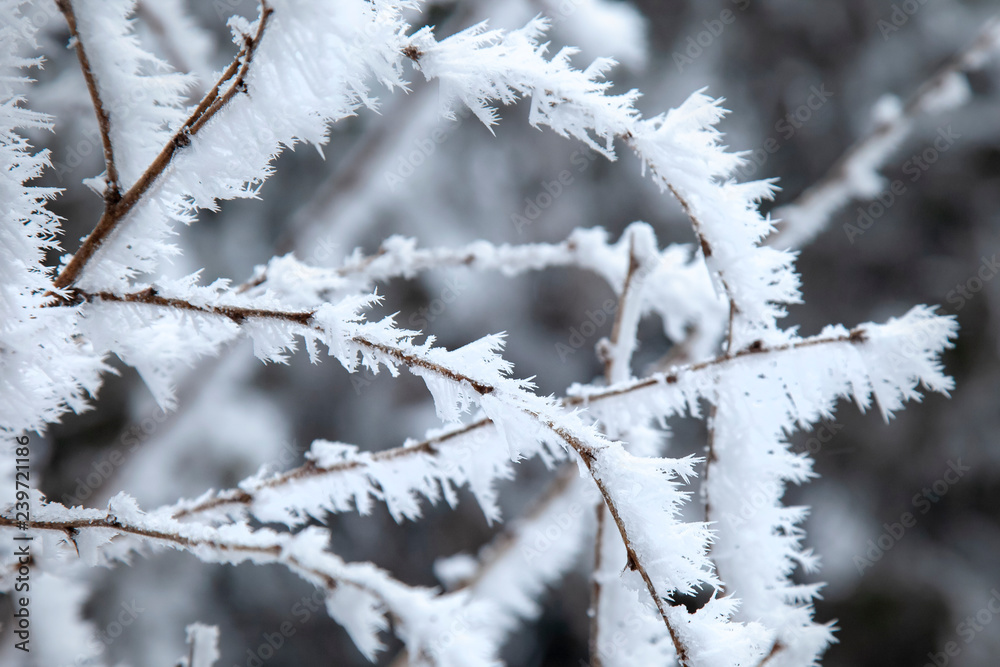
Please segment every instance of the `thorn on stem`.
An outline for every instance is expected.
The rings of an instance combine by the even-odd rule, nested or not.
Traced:
[[[415,62],[419,61],[423,54],[418,48],[411,44],[403,48],[402,52],[404,56]]]
[[[634,552],[630,549],[628,551],[627,558],[626,569],[635,572],[639,571],[639,566],[636,560]]]

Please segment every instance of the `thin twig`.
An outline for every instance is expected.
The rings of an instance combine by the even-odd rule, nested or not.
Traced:
[[[706,461],[701,489],[705,507],[705,513],[706,521],[710,520],[710,500],[707,489],[707,483],[712,465],[717,461],[715,446],[716,434],[714,429],[718,408],[717,401],[712,403],[707,423]],[[668,184],[668,189],[678,201],[691,221],[694,230],[700,242],[706,260],[711,256],[712,250],[702,232],[702,226],[689,203],[673,186]],[[732,354],[736,317],[739,311],[721,270],[718,274],[723,287],[729,307],[729,315],[724,357],[728,357]]]
[[[274,533],[270,540],[258,539],[258,544],[244,543],[234,539],[228,539],[217,531],[211,531],[214,537],[192,537],[181,534],[148,528],[140,524],[121,520],[110,513],[104,517],[69,519],[55,521],[33,520],[25,523],[27,530],[51,531],[73,535],[85,530],[111,530],[121,535],[127,535],[156,541],[190,552],[205,548],[242,557],[254,558],[258,562],[269,562],[280,563],[314,581],[321,581],[324,589],[331,591],[343,584],[357,588],[377,598],[392,612],[388,599],[364,580],[356,581],[342,575],[335,575],[315,566],[308,566],[289,553],[287,548],[294,536],[287,533],[282,534]],[[0,515],[0,527],[25,529],[20,523],[9,517]],[[259,538],[261,533],[254,533]]]
[[[176,519],[182,519],[230,505],[239,505],[250,506],[255,500],[255,494],[258,490],[279,488],[297,480],[343,473],[369,466],[369,461],[350,460],[323,467],[319,466],[313,461],[308,461],[301,466],[263,481],[255,488],[249,491],[237,488],[217,492],[214,496],[194,505],[183,507],[172,515]],[[442,446],[447,446],[452,440],[492,424],[489,419],[482,419],[438,436],[412,444],[372,453],[370,459],[372,464],[422,454],[435,455],[439,453]]]
[[[605,382],[609,386],[630,377],[631,360],[637,334],[638,317],[627,319],[626,315],[631,299],[639,298],[643,285],[638,272],[644,268],[636,252],[636,230],[630,236],[628,269],[622,286],[609,343],[603,353],[605,366]],[[591,587],[590,628],[589,649],[591,667],[603,667],[603,660],[600,649],[600,615],[603,590],[600,578],[602,569],[611,565],[603,561],[605,541],[616,539],[604,529],[610,512],[603,502],[596,506],[597,527],[594,550],[594,563]],[[682,652],[679,639],[668,622],[667,626],[680,656]],[[610,434],[628,440],[627,432]]]
[[[858,192],[850,191],[852,168],[856,160],[865,158],[874,148],[887,141],[900,143],[910,131],[913,121],[923,113],[933,113],[935,100],[952,82],[954,76],[979,68],[986,55],[1000,47],[1000,16],[989,20],[971,44],[951,58],[917,89],[898,114],[880,120],[863,136],[854,143],[820,178],[791,202],[774,210],[773,215],[781,220],[776,226],[778,230],[767,239],[767,244],[776,246],[797,247],[810,240],[824,228],[832,215],[846,202],[831,205],[833,193],[839,189],[848,189],[848,197],[856,197]],[[795,212],[811,208],[816,208],[812,211],[813,221],[806,218],[795,218]],[[890,151],[885,151],[883,156],[872,168],[879,168],[890,155]]]
[[[708,482],[713,465],[719,460],[716,450],[716,422],[718,414],[718,396],[711,406],[707,424],[708,433],[706,446],[707,450],[701,488],[706,522],[711,521],[711,500],[708,490]],[[724,356],[728,357],[732,355],[736,315],[738,311],[734,301],[727,294],[729,299],[729,317]]]
[[[611,497],[606,485],[595,474],[593,467],[594,459],[593,454],[589,451],[584,456],[584,450],[575,445],[574,447],[581,456],[594,479],[617,526],[626,549],[628,568],[639,573],[645,584],[664,622],[676,651],[679,667],[689,667],[687,647],[681,640],[669,618],[663,596],[659,594],[648,572],[636,553],[628,535],[618,507]],[[561,434],[567,442],[572,442]]]
[[[478,270],[499,270],[509,275],[531,270],[539,270],[553,267],[574,266],[600,273],[599,268],[587,253],[580,252],[581,248],[572,237],[557,243],[537,243],[517,245],[504,244],[497,246],[481,241],[457,248],[431,248],[405,249],[404,253],[381,245],[373,254],[351,258],[330,272],[339,277],[365,277],[376,282],[401,277],[409,277],[423,271],[453,267],[466,267]],[[234,289],[240,295],[260,286],[266,286],[269,277],[266,267]]]
[[[57,0],[56,4],[65,17],[87,87],[98,121],[106,170],[106,187],[103,194],[106,208],[115,206],[121,200],[121,186],[111,139],[111,124],[110,115],[101,98],[97,82],[82,39],[79,33],[74,9],[71,0]]]
[[[771,347],[752,345],[742,349],[730,355],[724,355],[700,362],[677,367],[668,372],[657,373],[647,377],[617,384],[611,387],[597,389],[587,394],[567,397],[561,401],[564,406],[584,406],[611,398],[619,397],[640,390],[657,386],[675,384],[679,381],[680,375],[696,372],[717,366],[723,366],[746,357],[772,354],[801,349],[818,345],[845,343],[859,344],[868,340],[864,328],[859,327],[852,330],[846,335],[812,337]]]
[[[93,293],[80,290],[71,290],[66,305],[71,305],[85,302],[100,302],[142,304],[223,317],[241,325],[250,319],[274,319],[304,325],[308,325],[314,313],[310,311],[300,312],[282,311],[223,305],[216,306],[206,305],[197,305],[183,299],[161,296],[155,288],[150,287],[141,291],[119,295],[109,292],[99,292]]]
[[[715,446],[716,436],[715,422],[718,414],[718,404],[716,400],[710,407],[707,424],[706,455],[701,487],[701,494],[704,505],[704,514],[706,523],[711,521],[711,500],[707,486],[711,471],[713,465],[717,462],[718,458]]]
[[[173,136],[136,182],[114,204],[107,204],[98,223],[70,261],[56,277],[53,282],[55,289],[64,289],[76,282],[86,265],[109,236],[140,201],[145,194],[167,169],[180,149],[190,144],[192,138],[238,93],[247,92],[245,79],[255,52],[260,43],[273,10],[266,0],[262,0],[256,33],[252,36],[246,36],[243,47],[212,89],[204,97],[184,124]],[[232,79],[227,91],[220,96],[221,87]]]
[[[641,290],[641,281],[636,278],[641,265],[636,253],[635,242],[635,231],[629,236],[629,252],[627,272],[623,284],[610,336],[610,344],[604,354],[605,381],[609,385],[629,377],[630,364],[636,333],[634,323],[624,323],[628,303],[634,296],[635,291]],[[622,329],[628,324],[632,324],[627,331]],[[625,341],[631,341],[627,346]]]
[[[207,538],[195,538],[148,528],[121,521],[115,517],[109,515],[101,518],[73,519],[58,521],[44,521],[34,520],[25,523],[27,529],[54,531],[71,534],[88,529],[110,529],[120,533],[169,543],[187,549],[205,547],[238,554],[255,554],[273,557],[279,556],[282,551],[281,545],[258,546]],[[0,527],[18,527],[19,523],[5,516],[0,515]]]

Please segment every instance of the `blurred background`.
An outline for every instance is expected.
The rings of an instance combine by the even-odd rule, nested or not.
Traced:
[[[839,211],[799,256],[805,304],[792,308],[787,323],[809,336],[826,324],[885,320],[919,303],[936,304],[959,319],[961,336],[944,361],[957,386],[950,399],[936,394],[900,413],[889,425],[845,402],[822,432],[794,435],[795,446],[813,452],[820,479],[788,493],[788,503],[811,505],[807,540],[822,557],[825,588],[816,619],[836,622],[838,642],[825,655],[825,666],[923,665],[950,640],[962,646],[953,666],[995,665],[1000,651],[1000,618],[965,643],[959,624],[983,610],[1000,585],[1000,359],[1000,281],[991,281],[1000,244],[1000,72],[996,60],[966,75],[973,96],[960,108],[922,116],[882,170],[887,182],[901,178],[907,187],[860,235],[849,233],[869,204],[855,201]],[[306,262],[333,267],[357,246],[370,253],[391,233],[414,237],[423,245],[457,246],[481,238],[498,244],[563,240],[575,227],[605,227],[615,240],[630,221],[649,221],[662,243],[693,241],[688,221],[673,200],[660,194],[626,149],[614,164],[578,144],[528,126],[526,104],[504,109],[495,137],[472,116],[440,121],[438,91],[414,71],[410,95],[381,93],[382,108],[334,126],[322,157],[309,146],[282,154],[258,201],[225,202],[179,235],[184,252],[170,271],[243,281],[274,254],[293,251]],[[754,151],[745,178],[780,178],[775,206],[793,201],[873,126],[872,109],[885,94],[906,99],[947,60],[970,43],[987,17],[1000,11],[996,1],[756,0],[463,0],[426,3],[411,23],[435,25],[445,35],[488,17],[493,27],[518,27],[539,12],[553,17],[550,49],[578,45],[577,66],[609,54],[621,63],[610,75],[620,93],[638,87],[644,115],[666,111],[703,86],[734,112],[721,124],[731,149]],[[41,489],[55,500],[98,507],[122,489],[148,507],[233,485],[265,464],[279,470],[298,465],[313,438],[344,441],[374,450],[396,446],[438,424],[429,397],[417,377],[353,377],[333,361],[314,367],[300,354],[286,367],[262,366],[243,345],[191,369],[180,385],[180,409],[165,415],[130,368],[107,380],[92,412],[66,418],[46,436]],[[185,625],[196,620],[221,626],[224,666],[241,665],[312,588],[280,568],[209,566],[183,554],[162,553],[110,571],[92,571],[95,591],[84,608],[105,640],[109,664],[164,665],[183,652]],[[593,381],[603,370],[589,346],[561,360],[553,348],[612,294],[602,280],[577,270],[551,270],[510,279],[455,268],[381,286],[382,311],[454,348],[488,333],[508,331],[507,356],[519,377],[536,376],[540,392],[561,395],[570,383]],[[51,208],[65,219],[64,250],[71,253],[99,216],[101,200],[80,182],[102,171],[96,122],[64,27],[54,19],[43,30],[42,51],[48,55],[28,104],[55,117],[55,132],[31,135],[34,145],[51,149],[54,166],[41,183],[65,189]],[[371,560],[410,584],[438,585],[432,566],[438,557],[474,552],[495,533],[467,493],[457,508],[427,507],[424,521],[397,525],[378,505],[372,518],[344,512],[331,518],[332,549],[348,560]],[[517,632],[504,654],[510,665],[576,666],[587,660],[588,553],[545,599],[543,616]],[[231,14],[255,15],[251,0],[187,3],[195,24],[180,32],[165,24],[156,1],[142,0],[137,30],[144,44],[175,66],[207,81],[233,57],[224,20]],[[264,665],[368,665],[341,629],[322,613],[311,616]],[[553,473],[530,461],[500,487],[505,516],[516,517],[547,487]],[[706,438],[702,421],[672,421],[672,453],[703,452]],[[638,372],[670,350],[658,321],[643,323]],[[867,554],[892,523],[909,510],[918,522],[876,559]],[[924,167],[912,167],[941,132],[957,138]],[[958,464],[964,474],[925,506],[918,500]],[[142,609],[117,638],[106,632],[130,601]],[[538,197],[567,168],[573,179],[556,198]],[[392,644],[379,663],[390,664],[398,646]]]

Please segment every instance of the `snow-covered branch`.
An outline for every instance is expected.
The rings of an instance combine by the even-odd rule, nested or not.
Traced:
[[[229,564],[251,562],[258,565],[279,564],[326,591],[326,608],[330,616],[345,627],[360,650],[371,659],[384,646],[377,635],[392,622],[397,635],[405,642],[411,654],[441,665],[495,665],[495,645],[488,633],[476,636],[471,631],[456,637],[450,625],[471,619],[484,628],[484,617],[494,613],[488,602],[472,602],[466,593],[439,595],[434,590],[406,587],[371,564],[348,564],[326,550],[327,536],[323,530],[308,529],[294,535],[263,529],[252,530],[247,524],[230,524],[214,527],[202,524],[182,523],[163,514],[141,512],[134,500],[121,493],[110,501],[107,511],[66,507],[36,497],[32,520],[24,524],[0,515],[0,527],[25,531],[42,539],[44,553],[62,553],[65,558],[75,555],[91,566],[125,560],[131,553],[163,547],[189,552],[203,562]]]
[[[871,128],[837,160],[817,182],[809,187],[793,201],[774,210],[773,215],[778,221],[777,232],[767,239],[769,244],[781,248],[798,248],[809,242],[823,230],[836,212],[853,199],[867,199],[875,197],[884,187],[884,179],[877,173],[914,129],[919,118],[926,114],[938,114],[962,105],[972,96],[964,74],[980,68],[1000,49],[1000,16],[989,20],[971,44],[953,57],[920,86],[912,97],[904,103],[891,95],[881,99],[873,109]]]
[[[468,484],[489,521],[500,520],[494,481],[511,476],[510,461],[490,420],[483,418],[462,426],[442,430],[424,440],[373,453],[359,452],[355,446],[321,441],[314,442],[305,465],[273,475],[262,474],[243,481],[237,489],[207,492],[195,500],[178,502],[169,512],[178,520],[200,515],[227,515],[245,510],[262,521],[275,521],[294,526],[302,524],[311,516],[322,518],[323,511],[346,511],[354,509],[365,515],[370,509],[372,499],[385,501],[393,518],[415,520],[421,516],[420,495],[435,503],[443,496],[452,504],[458,502],[453,490]]]
[[[265,1],[261,3],[261,11],[254,33],[245,35],[241,50],[213,87],[201,100],[177,131],[173,133],[141,173],[141,151],[123,174],[130,187],[122,194],[113,156],[111,135],[116,114],[107,112],[98,90],[89,61],[79,40],[77,47],[99,118],[105,143],[106,161],[108,170],[104,192],[106,205],[100,220],[80,248],[54,279],[54,287],[63,289],[75,284],[92,257],[170,167],[178,151],[189,145],[202,128],[238,94],[247,92],[247,74],[273,11]],[[108,50],[98,62],[106,67],[99,82],[108,92],[121,94],[121,88],[141,82],[171,90],[159,81],[149,82],[137,73],[146,54],[133,47],[132,71],[120,72],[118,63],[114,58],[115,41],[103,44]],[[138,115],[146,127],[122,129],[118,142],[128,146],[131,136],[142,136],[149,140],[163,133],[156,131],[163,122],[163,118],[146,119],[128,109],[122,109],[125,115],[133,119]],[[119,42],[131,43],[127,21],[133,2],[118,3],[119,14],[111,19]],[[157,109],[174,107],[178,102],[180,89],[186,83],[182,77],[173,87],[172,98],[168,103],[154,105]],[[62,0],[68,21],[75,34],[76,19],[69,0]],[[108,25],[91,25],[95,43],[108,34]],[[100,7],[93,6],[84,14],[90,22],[104,16]]]
[[[96,115],[97,115],[106,169],[106,182],[105,199],[108,205],[114,205],[121,197],[121,188],[111,138],[111,124],[109,112],[102,98],[88,57],[86,48],[77,26],[76,14],[71,0],[57,0],[56,4],[65,17],[75,48]]]
[[[416,240],[399,237],[387,238],[374,254],[366,256],[356,251],[339,267],[328,269],[306,265],[291,255],[273,258],[267,265],[256,267],[253,276],[234,290],[253,298],[271,293],[286,302],[306,307],[370,289],[376,283],[400,277],[410,279],[424,271],[454,267],[462,267],[479,271],[496,271],[506,276],[560,267],[575,267],[599,274],[615,293],[620,293],[633,266],[632,239],[639,235],[644,261],[643,269],[636,274],[633,288],[638,292],[628,316],[634,320],[651,311],[662,318],[665,332],[672,340],[680,341],[688,327],[697,326],[710,330],[723,308],[713,292],[708,272],[687,245],[671,245],[659,251],[653,229],[644,223],[632,223],[617,242],[611,244],[604,229],[578,229],[560,243],[506,244],[497,246],[481,240],[459,248],[416,248]]]

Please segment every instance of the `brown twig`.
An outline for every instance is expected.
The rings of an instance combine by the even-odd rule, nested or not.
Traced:
[[[308,325],[314,313],[309,311],[305,312],[280,311],[225,305],[214,306],[208,305],[197,305],[182,299],[161,296],[155,288],[150,287],[141,291],[119,295],[109,292],[100,292],[92,293],[81,290],[71,290],[67,304],[75,304],[85,302],[101,302],[141,304],[197,313],[224,317],[239,325],[251,319],[264,319],[281,320],[302,325]]]
[[[639,573],[647,588],[668,631],[677,654],[679,667],[690,667],[687,648],[678,635],[668,615],[664,599],[658,592],[648,572],[635,551],[628,535],[617,505],[611,497],[608,488],[596,473],[593,467],[595,460],[594,452],[568,433],[543,420],[543,423],[560,436],[580,455],[603,497],[607,508],[614,520],[626,549],[628,568]]]
[[[728,355],[724,355],[700,362],[677,367],[670,371],[615,384],[584,395],[565,397],[560,403],[565,407],[586,405],[659,385],[677,383],[680,375],[695,372],[722,365],[750,356],[773,354],[820,345],[842,343],[860,344],[866,342],[867,334],[863,328],[857,327],[847,334],[827,337],[817,336],[770,347],[754,344]],[[144,304],[152,306],[185,310],[224,317],[239,323],[251,318],[275,319],[307,326],[313,313],[309,312],[279,311],[231,306],[199,306],[178,298],[159,296],[152,287],[140,292],[123,295],[104,293],[89,293],[74,289],[75,301],[61,303],[62,306],[75,305],[83,301],[103,301]],[[467,382],[480,393],[491,393],[493,387],[465,377],[441,366],[391,347],[356,337],[351,340],[362,346],[385,353],[405,365],[421,367],[454,380]]]
[[[263,489],[278,488],[298,480],[337,474],[359,469],[369,465],[365,461],[351,460],[320,468],[314,461],[308,461],[301,466],[264,481],[253,491],[234,489],[219,492],[213,497],[191,506],[180,509],[172,516],[176,519],[182,519],[229,505],[251,505],[255,500],[254,492]],[[377,452],[371,454],[371,462],[382,462],[422,454],[437,455],[442,445],[446,445],[452,440],[492,424],[489,419],[481,419],[462,427],[420,442]]]
[[[212,89],[205,95],[185,123],[174,135],[135,183],[113,203],[106,202],[105,209],[98,223],[88,236],[72,259],[54,279],[53,284],[56,289],[65,289],[73,284],[96,252],[151,187],[165,172],[180,149],[190,144],[192,138],[238,93],[247,92],[245,79],[255,52],[260,43],[273,10],[266,0],[262,0],[256,33],[252,36],[245,36],[243,47]],[[228,89],[220,95],[221,87],[231,80]],[[65,5],[69,0],[61,0]]]
[[[121,186],[111,139],[111,124],[110,115],[103,102],[98,89],[98,85],[83,42],[78,30],[76,16],[71,0],[56,0],[56,5],[64,16],[69,30],[98,122],[106,170],[106,187],[103,194],[106,207],[114,207],[121,200]]]
[[[29,521],[26,525],[27,529],[59,532],[72,535],[84,530],[113,530],[119,535],[128,535],[156,541],[191,552],[205,547],[225,553],[255,558],[259,561],[280,563],[314,581],[319,581],[328,592],[342,585],[352,586],[377,598],[384,604],[393,619],[398,619],[387,598],[365,580],[356,581],[342,575],[335,575],[315,566],[308,566],[286,550],[292,535],[275,533],[271,540],[262,540],[257,544],[244,543],[237,540],[227,540],[221,534],[208,538],[186,536],[182,534],[151,529],[138,524],[120,520],[110,513],[103,517],[54,521]],[[0,515],[0,527],[23,527],[13,519]]]
[[[721,366],[750,356],[772,354],[801,349],[818,345],[844,343],[860,344],[868,340],[864,328],[855,328],[847,335],[824,337],[814,337],[770,347],[751,345],[730,355],[724,355],[708,360],[675,368],[669,372],[659,373],[643,378],[622,383],[584,395],[567,397],[562,400],[563,406],[581,406],[632,393],[632,392],[665,384],[676,384],[679,380],[680,375],[696,372],[717,366]]]
[[[186,549],[191,549],[204,546],[226,552],[258,554],[272,556],[281,555],[281,547],[276,545],[263,547],[247,545],[236,542],[224,542],[212,539],[198,539],[172,533],[150,529],[121,521],[115,517],[109,515],[105,517],[90,519],[73,519],[62,521],[32,521],[25,523],[28,529],[56,531],[70,534],[87,529],[110,529],[125,534],[171,543]],[[17,527],[19,524],[11,518],[0,516],[0,527]]]

